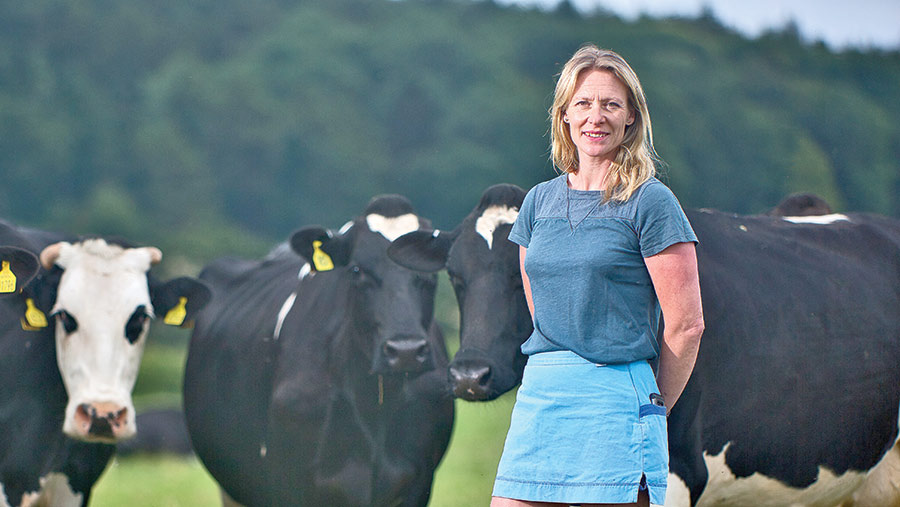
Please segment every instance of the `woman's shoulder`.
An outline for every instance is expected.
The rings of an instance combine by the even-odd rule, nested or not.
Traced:
[[[554,197],[562,195],[565,189],[565,174],[564,174],[539,183],[531,188],[526,195],[526,202],[531,201],[537,204],[545,203],[554,200]]]
[[[672,209],[681,207],[673,192],[661,181],[655,177],[651,177],[639,186],[627,201],[617,204],[613,207],[619,215],[633,220],[640,221],[642,217],[646,218],[655,214],[659,211]]]
[[[559,189],[565,185],[565,179],[568,175],[564,173],[553,178],[541,182],[532,187],[529,192],[533,193],[536,195],[545,195],[549,193],[553,193],[559,191]]]
[[[650,205],[661,202],[678,201],[671,189],[656,177],[651,177],[639,186],[634,195],[632,200],[639,206]]]

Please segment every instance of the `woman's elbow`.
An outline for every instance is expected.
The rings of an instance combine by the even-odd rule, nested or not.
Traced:
[[[704,320],[701,315],[700,317],[696,319],[688,326],[687,333],[690,336],[697,342],[699,342],[702,335],[705,330],[705,324]]]
[[[705,323],[702,315],[698,317],[681,321],[677,327],[673,331],[673,339],[679,344],[681,348],[689,349],[696,348],[705,329]]]

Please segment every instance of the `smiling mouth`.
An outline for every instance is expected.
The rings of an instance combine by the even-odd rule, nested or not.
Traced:
[[[607,136],[608,134],[604,132],[584,132],[584,135],[589,138],[594,139],[601,139]]]

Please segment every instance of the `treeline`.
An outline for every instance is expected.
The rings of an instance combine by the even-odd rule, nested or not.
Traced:
[[[546,110],[561,63],[586,40],[622,52],[640,75],[648,95],[658,150],[667,163],[662,175],[685,205],[752,213],[765,211],[791,191],[815,191],[841,210],[866,210],[900,217],[900,51],[831,51],[822,43],[805,44],[791,26],[751,40],[725,28],[708,14],[698,19],[639,19],[631,23],[602,12],[582,16],[565,3],[552,12],[500,6],[490,1],[286,0],[225,0],[113,2],[105,0],[1,0],[0,21],[0,216],[18,223],[82,233],[115,233],[202,262],[224,253],[258,255],[301,225],[315,223],[337,228],[377,193],[403,193],[440,228],[452,227],[470,210],[486,186],[505,181],[527,187],[554,175],[548,159]]]

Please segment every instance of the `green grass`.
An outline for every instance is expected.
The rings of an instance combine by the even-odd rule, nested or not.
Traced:
[[[89,507],[120,507],[124,506],[181,507],[210,506],[220,505],[218,486],[197,459],[172,456],[135,456],[114,459],[94,487]]]
[[[184,365],[187,352],[187,345],[161,344],[150,339],[145,351],[133,394],[136,411],[141,412],[151,409],[169,407],[180,407],[182,401],[181,397]]]
[[[479,403],[456,401],[456,417],[450,445],[436,473],[429,507],[485,506],[489,504],[493,483],[509,424],[509,418],[515,398],[515,392],[510,392],[493,402]]]
[[[450,445],[437,471],[429,507],[488,506],[494,477],[508,426],[509,416],[514,400],[514,393],[509,393],[495,402],[485,403],[456,402],[457,415]],[[131,456],[113,461],[95,486],[89,507],[149,506],[167,507],[219,505],[218,486],[197,459],[168,456]]]

